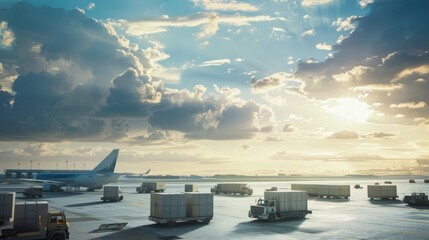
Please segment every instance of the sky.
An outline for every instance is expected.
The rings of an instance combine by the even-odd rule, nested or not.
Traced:
[[[11,1],[7,0],[0,3],[0,170],[9,168],[72,169],[91,169],[114,148],[121,149],[116,172],[142,173],[151,168],[153,174],[189,175],[239,174],[256,175],[299,174],[303,175],[390,174],[429,174],[429,13],[429,0],[251,0],[181,0],[175,1],[57,0]]]

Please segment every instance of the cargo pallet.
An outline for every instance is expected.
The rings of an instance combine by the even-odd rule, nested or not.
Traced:
[[[174,226],[176,222],[180,222],[199,221],[203,222],[204,224],[208,224],[213,218],[213,216],[192,217],[188,217],[170,218],[160,218],[152,216],[149,216],[148,219],[157,223],[162,224],[166,224],[169,226]]]

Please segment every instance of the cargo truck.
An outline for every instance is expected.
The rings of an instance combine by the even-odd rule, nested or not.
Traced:
[[[65,191],[59,186],[54,184],[44,184],[43,187],[42,186],[44,192],[61,192]]]
[[[24,196],[28,198],[43,197],[43,191],[42,187],[32,187],[25,189],[23,193]]]
[[[309,196],[321,197],[321,198],[325,197],[330,198],[346,198],[346,199],[350,197],[350,185],[336,185],[314,184],[291,184],[291,190],[296,190],[305,191],[307,192]]]
[[[169,226],[174,226],[176,222],[192,221],[197,222],[199,221],[208,224],[213,218],[213,195],[209,193],[182,193],[178,194],[172,193],[151,193],[151,204],[149,220],[161,224],[166,224]]]
[[[264,191],[264,199],[259,199],[256,205],[252,205],[248,214],[249,218],[256,218],[260,220],[268,220],[270,223],[278,219],[297,218],[305,218],[306,215],[313,212],[307,209],[307,192],[303,191]]]
[[[69,239],[70,236],[68,223],[64,212],[48,212],[48,203],[44,201],[40,202],[20,202],[15,204],[15,209],[13,221],[13,228],[6,229],[2,229],[0,238],[6,239],[27,240],[35,240],[39,239],[54,240],[60,240]]]
[[[405,203],[406,203],[411,206],[429,206],[429,202],[428,195],[427,195],[424,193],[412,193],[412,195],[410,196],[404,196],[403,201]]]
[[[139,193],[143,193],[160,192],[164,192],[166,188],[164,183],[160,182],[144,182],[140,185],[142,186],[137,187],[136,190]]]
[[[414,179],[410,179],[409,182],[410,183],[415,183],[415,180]]]
[[[119,186],[104,186],[103,189],[103,197],[101,197],[101,201],[102,199],[104,203],[105,202],[109,201],[112,202],[119,202],[123,200],[123,196],[122,191]]]
[[[222,194],[220,193],[227,194],[234,194],[247,195],[251,196],[253,193],[253,189],[250,189],[248,185],[247,184],[237,183],[225,183],[221,184],[217,184],[214,188],[211,188],[211,192],[215,194]]]

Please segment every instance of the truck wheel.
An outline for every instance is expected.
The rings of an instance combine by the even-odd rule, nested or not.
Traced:
[[[270,214],[268,217],[268,221],[270,222],[274,222],[275,220],[275,215],[274,214]]]
[[[205,224],[209,224],[211,220],[212,219],[207,218],[203,220],[204,225]]]
[[[167,221],[167,226],[170,227],[176,226],[175,225],[176,222],[174,221],[169,221],[168,223]]]
[[[52,237],[51,240],[65,240],[65,237],[61,235],[56,235]]]

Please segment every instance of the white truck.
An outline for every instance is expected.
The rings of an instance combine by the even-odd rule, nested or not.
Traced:
[[[307,207],[307,192],[303,191],[264,191],[264,199],[259,199],[256,205],[252,205],[248,214],[249,218],[256,218],[260,220],[268,220],[270,223],[278,219],[295,218],[305,218],[306,215],[312,213],[312,211],[309,211]]]
[[[123,200],[123,196],[122,191],[119,186],[104,186],[103,189],[103,197],[101,197],[101,201],[102,199],[104,203],[105,202],[109,201],[112,202],[119,202]]]
[[[251,196],[253,193],[253,189],[250,189],[248,185],[247,184],[239,183],[221,183],[223,184],[218,184],[213,188],[211,188],[211,192],[215,194],[222,194],[220,193],[227,194],[234,194],[247,195]]]
[[[166,188],[164,183],[162,182],[144,182],[140,185],[142,186],[137,187],[136,190],[139,193],[143,193],[160,192],[164,192]]]

